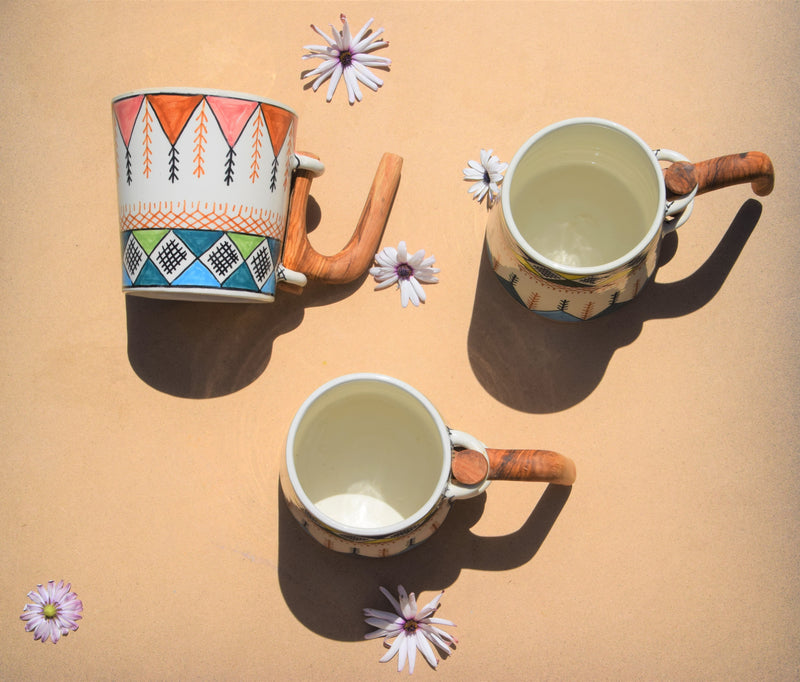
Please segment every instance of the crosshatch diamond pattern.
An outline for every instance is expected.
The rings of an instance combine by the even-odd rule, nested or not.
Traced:
[[[123,251],[123,267],[128,276],[132,280],[136,280],[147,260],[147,254],[136,239],[127,239]]]
[[[267,240],[263,240],[265,241],[255,249],[247,260],[247,263],[254,278],[259,288],[263,286],[275,271],[274,262]]]
[[[181,288],[219,288],[239,290],[255,293],[274,294],[276,283],[276,264],[279,254],[280,242],[270,237],[221,231],[148,229],[123,232],[123,286],[127,288],[152,287]]]
[[[173,233],[168,233],[158,244],[151,254],[150,258],[167,281],[171,283],[186,270],[194,259],[188,247]]]
[[[226,280],[230,275],[244,260],[242,256],[234,244],[227,235],[223,235],[213,246],[200,257],[200,260],[209,270],[220,283]]]

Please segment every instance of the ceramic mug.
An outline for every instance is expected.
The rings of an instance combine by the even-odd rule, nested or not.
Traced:
[[[594,318],[635,297],[655,272],[662,236],[685,223],[691,214],[696,194],[739,182],[752,182],[754,191],[762,196],[771,192],[774,174],[769,157],[758,152],[726,156],[692,165],[685,156],[667,149],[651,150],[635,133],[614,122],[596,118],[574,118],[554,124],[535,134],[517,151],[508,168],[500,194],[488,217],[486,243],[493,269],[509,293],[522,305],[548,318],[565,321],[580,321]],[[674,162],[664,171],[660,161]]]
[[[295,152],[298,116],[290,107],[272,100],[236,92],[182,88],[139,90],[112,99],[123,270],[123,292],[147,297],[210,301],[272,302],[279,282],[296,289],[305,286],[308,275],[336,283],[357,277],[371,264],[389,209],[370,216],[372,223],[361,222],[346,249],[332,258],[318,255],[306,241],[305,211],[311,179],[325,170],[319,159]],[[391,157],[392,179],[380,191],[393,194],[399,177],[399,157]],[[343,262],[351,267],[343,274]]]
[[[555,452],[533,450],[511,451],[491,450],[470,434],[448,428],[430,401],[417,390],[398,379],[378,374],[362,373],[340,376],[317,389],[303,403],[290,425],[281,473],[281,487],[292,514],[313,538],[334,551],[381,558],[408,550],[430,537],[442,523],[454,501],[481,494],[493,479],[536,480],[571,486],[575,476],[574,462]],[[471,476],[468,470],[472,464],[477,475]]]

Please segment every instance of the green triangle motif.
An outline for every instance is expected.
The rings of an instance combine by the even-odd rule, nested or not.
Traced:
[[[161,240],[169,231],[168,229],[151,229],[146,230],[137,230],[133,231],[133,235],[142,247],[147,255],[149,256]]]
[[[234,242],[244,259],[247,259],[256,248],[261,244],[265,237],[254,235],[239,234],[230,232],[227,236]]]

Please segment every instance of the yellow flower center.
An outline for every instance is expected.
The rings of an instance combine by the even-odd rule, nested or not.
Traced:
[[[403,628],[407,633],[412,634],[418,629],[418,623],[414,620],[407,620],[404,625]]]
[[[49,603],[43,607],[42,613],[47,619],[54,618],[57,614],[57,608],[55,604]]]

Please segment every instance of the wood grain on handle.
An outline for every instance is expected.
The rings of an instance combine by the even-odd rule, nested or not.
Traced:
[[[300,272],[311,278],[330,283],[343,284],[354,280],[363,274],[371,265],[379,245],[399,182],[403,159],[395,154],[385,153],[381,160],[355,231],[342,251],[332,256],[326,256],[318,253],[309,242],[306,227],[306,213],[312,175],[309,171],[297,170],[295,179],[284,246],[283,263],[287,268]],[[306,157],[319,158],[303,152]]]
[[[719,157],[697,163],[685,162],[675,162],[664,170],[665,183],[668,191],[675,195],[686,195],[697,185],[699,194],[732,185],[750,182],[755,195],[764,196],[770,194],[774,186],[774,170],[771,160],[766,154],[759,152],[748,152]]]
[[[474,450],[467,449],[452,452],[452,470],[454,478],[461,483],[472,486],[487,478],[491,480],[530,481],[547,482],[560,485],[572,485],[576,478],[576,467],[572,460],[555,452],[544,450],[521,450],[487,449],[489,464],[488,477],[486,470],[487,464],[482,454]]]

